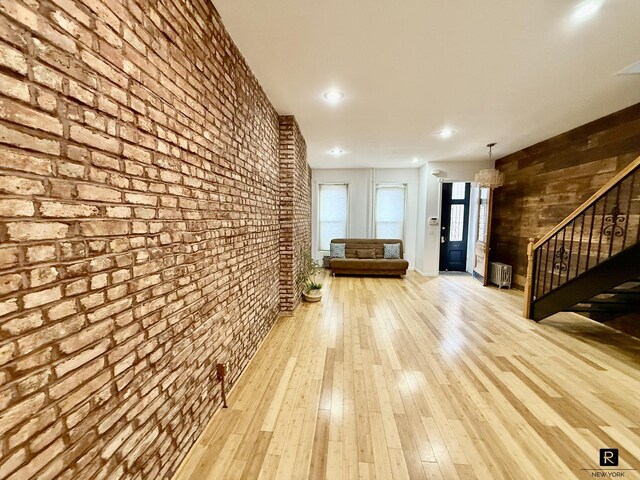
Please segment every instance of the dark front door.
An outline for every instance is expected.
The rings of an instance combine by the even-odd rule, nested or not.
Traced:
[[[442,183],[441,237],[440,260],[440,271],[465,271],[466,267],[469,211],[470,183],[454,182],[454,183]]]

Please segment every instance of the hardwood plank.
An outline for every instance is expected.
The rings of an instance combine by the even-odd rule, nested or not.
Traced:
[[[185,459],[174,479],[189,480],[257,478],[266,479],[444,479],[585,478],[582,469],[597,466],[598,448],[620,448],[621,466],[636,469],[640,460],[640,342],[615,344],[618,334],[573,314],[563,314],[560,320],[538,325],[520,318],[521,296],[514,292],[482,287],[468,277],[425,278],[412,273],[403,278],[326,277],[323,302],[300,306],[293,317],[280,319],[229,394],[230,409],[218,411]]]

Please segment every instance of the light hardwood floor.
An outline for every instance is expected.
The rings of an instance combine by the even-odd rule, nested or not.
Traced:
[[[482,287],[469,277],[452,276],[424,278],[412,273],[405,278],[325,277],[325,296],[320,304],[301,304],[294,317],[280,319],[229,396],[229,409],[218,411],[175,476],[178,480],[261,479],[478,479],[555,479],[592,478],[590,470],[598,468],[599,448],[619,448],[621,469],[640,468],[640,342],[572,314],[560,314],[539,324],[521,318],[522,294]],[[640,478],[640,471],[626,470],[624,478]]]

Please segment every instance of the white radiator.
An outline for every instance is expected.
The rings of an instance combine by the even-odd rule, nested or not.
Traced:
[[[491,283],[496,284],[500,288],[505,287],[510,288],[512,279],[512,266],[501,263],[495,262],[489,262],[489,279]]]

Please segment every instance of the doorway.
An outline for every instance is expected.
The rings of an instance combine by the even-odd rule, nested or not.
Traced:
[[[439,271],[466,271],[469,212],[469,204],[471,184],[463,182],[442,183],[441,226]]]

